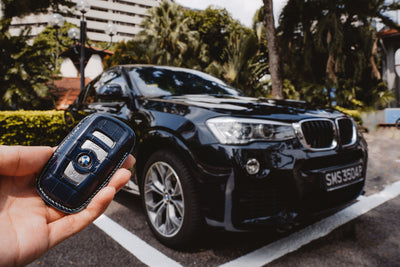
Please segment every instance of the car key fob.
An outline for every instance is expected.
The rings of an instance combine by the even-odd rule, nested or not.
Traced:
[[[107,185],[115,171],[120,167],[131,152],[132,152],[135,141],[135,135],[132,129],[126,124],[110,115],[96,113],[84,118],[61,143],[47,163],[37,180],[36,186],[39,194],[48,204],[66,213],[75,213],[85,208],[100,189]]]

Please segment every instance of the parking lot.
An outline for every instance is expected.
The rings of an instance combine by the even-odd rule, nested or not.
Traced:
[[[271,229],[262,232],[248,233],[235,233],[225,232],[214,229],[207,229],[201,239],[192,247],[182,251],[175,251],[160,244],[151,234],[142,211],[139,198],[125,192],[120,192],[102,217],[82,232],[55,247],[41,258],[33,262],[28,266],[118,266],[280,266],[333,266],[342,265],[397,266],[400,261],[400,215],[397,211],[400,207],[400,152],[399,147],[400,131],[392,128],[385,128],[365,135],[369,145],[369,159],[365,195],[360,197],[358,201],[338,212],[320,217],[311,218],[288,232],[280,233]]]

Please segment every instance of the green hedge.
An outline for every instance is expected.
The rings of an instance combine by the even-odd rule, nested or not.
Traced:
[[[66,136],[65,124],[63,115],[63,111],[57,111],[54,110],[50,111],[0,111],[0,129],[1,133],[0,138],[0,144],[5,145],[25,145],[29,146],[40,145],[53,146],[58,145],[61,140]]]

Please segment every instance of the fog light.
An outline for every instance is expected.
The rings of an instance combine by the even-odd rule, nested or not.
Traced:
[[[258,160],[254,158],[250,159],[249,159],[246,164],[246,169],[248,173],[248,174],[253,175],[258,173],[260,169],[260,164]]]

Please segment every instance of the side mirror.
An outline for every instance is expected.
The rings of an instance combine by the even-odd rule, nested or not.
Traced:
[[[123,96],[123,91],[121,85],[117,84],[106,84],[98,89],[97,94],[100,98],[107,99],[121,99]]]

